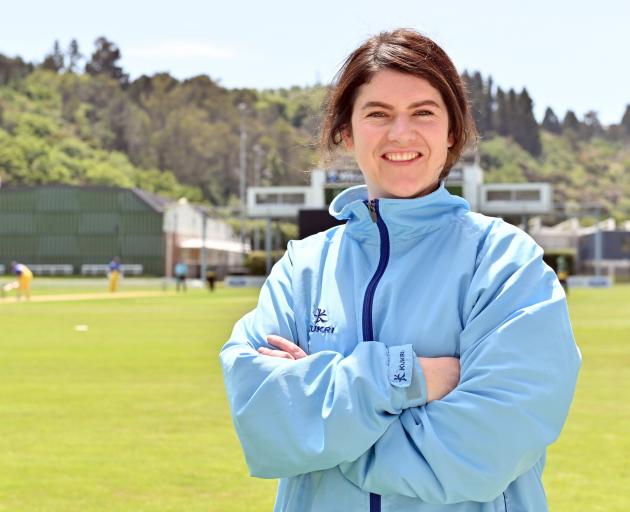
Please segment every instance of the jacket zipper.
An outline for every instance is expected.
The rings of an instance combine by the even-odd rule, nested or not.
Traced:
[[[383,275],[388,263],[390,251],[388,230],[383,220],[379,214],[379,208],[378,199],[367,201],[366,199],[365,203],[370,213],[371,218],[377,225],[380,236],[380,256],[378,266],[366,290],[364,299],[362,319],[363,335],[363,341],[374,341],[372,317],[373,303],[374,295],[379,282]]]
[[[373,222],[377,224],[380,237],[380,256],[377,268],[367,287],[364,298],[362,319],[363,337],[363,341],[373,341],[374,337],[372,312],[375,292],[388,264],[390,252],[389,235],[386,225],[379,213],[379,206],[378,199],[364,201],[365,202]],[[381,512],[381,496],[374,493],[370,493],[370,512]]]

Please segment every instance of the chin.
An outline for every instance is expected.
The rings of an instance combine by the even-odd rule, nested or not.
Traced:
[[[424,196],[430,194],[438,188],[439,182],[436,183],[411,186],[394,186],[384,189],[384,193],[383,197],[406,199],[410,199]]]

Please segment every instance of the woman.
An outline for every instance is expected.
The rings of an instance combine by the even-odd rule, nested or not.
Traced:
[[[572,335],[563,292],[552,270],[542,262],[542,251],[527,235],[502,221],[472,213],[466,201],[447,192],[442,181],[475,133],[462,82],[450,59],[433,41],[411,30],[398,30],[373,37],[348,56],[329,97],[322,139],[329,149],[342,144],[353,153],[368,186],[348,188],[331,203],[331,213],[348,223],[290,245],[262,288],[257,308],[239,321],[221,353],[225,382],[235,424],[252,476],[281,479],[276,502],[277,511],[526,511],[539,512],[548,509],[541,481],[546,447],[558,437],[572,399],[580,358]]]

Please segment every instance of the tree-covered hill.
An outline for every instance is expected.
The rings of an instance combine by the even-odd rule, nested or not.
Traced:
[[[90,183],[140,187],[174,196],[184,195],[223,206],[238,194],[240,129],[243,122],[246,135],[246,163],[249,184],[304,184],[305,172],[318,161],[311,134],[316,132],[317,118],[325,93],[324,87],[272,91],[228,90],[204,75],[180,82],[166,73],[140,77],[131,83],[118,67],[109,42],[98,40],[99,47],[83,73],[72,72],[61,55],[48,55],[42,64],[36,65],[0,56],[0,176],[5,184],[33,184],[59,182],[77,184]]]
[[[224,206],[238,196],[240,131],[242,124],[246,133],[246,163],[248,184],[302,184],[307,179],[304,172],[318,164],[317,133],[326,87],[320,86],[274,90],[228,89],[204,75],[180,81],[165,73],[131,80],[118,64],[121,50],[105,38],[98,38],[92,56],[85,64],[75,40],[64,53],[57,42],[41,63],[29,63],[0,55],[0,177],[4,184],[70,183],[136,186],[175,197],[183,196]],[[595,112],[587,112],[581,120],[570,110],[561,120],[550,108],[539,125],[533,114],[533,100],[526,91],[502,90],[479,73],[465,74],[475,118],[481,134],[479,149],[486,182],[547,181],[554,183],[557,203],[601,202],[605,212],[621,219],[630,219],[630,106],[619,124],[602,126]]]
[[[565,206],[567,213],[584,211],[583,206],[597,203],[604,214],[623,220],[630,219],[630,104],[619,124],[604,126],[599,122],[596,111],[587,112],[581,121],[570,109],[561,119],[548,107],[542,123],[538,124],[533,116],[533,102],[525,88],[520,93],[513,90],[505,92],[499,87],[494,89],[491,78],[484,80],[480,73],[470,75],[465,72],[464,77],[468,86],[475,120],[481,135],[479,150],[486,183],[540,181],[553,183],[556,204]]]
[[[84,77],[75,75],[59,76],[48,71],[36,70],[28,75],[14,87],[0,87],[0,176],[4,185],[29,185],[53,183],[79,184],[94,184],[140,188],[177,197],[182,195],[195,199],[201,199],[201,193],[192,187],[182,186],[171,172],[153,167],[142,168],[133,164],[124,152],[114,150],[101,143],[101,137],[107,137],[102,126],[91,117],[88,109],[81,105],[66,118],[61,93],[69,83],[87,81]]]
[[[554,200],[556,204],[565,206],[566,213],[593,214],[593,204],[599,204],[603,215],[610,215],[621,221],[630,219],[630,144],[610,141],[600,138],[584,141],[577,140],[570,135],[560,136],[542,130],[541,135],[541,155],[536,158],[529,154],[511,139],[499,136],[490,137],[480,142],[481,166],[485,170],[484,179],[486,183],[501,182],[518,182],[539,181],[552,183],[554,187]]]

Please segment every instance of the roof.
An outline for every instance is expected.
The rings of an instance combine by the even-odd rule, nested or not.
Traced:
[[[174,200],[149,192],[136,188],[130,189],[137,197],[151,208],[156,211],[162,213],[165,211],[169,204],[173,203]]]
[[[206,249],[211,249],[221,251],[240,253],[244,253],[249,252],[250,249],[249,244],[242,244],[237,241],[210,239],[206,239],[204,244]],[[179,246],[184,249],[200,249],[202,246],[202,240],[198,238],[191,238],[180,243]]]
[[[221,217],[218,213],[217,207],[204,204],[196,203],[191,203],[191,206],[197,211],[210,217],[221,218]]]
[[[81,185],[59,184],[51,184],[28,186],[21,185],[13,186],[8,186],[2,189],[2,193],[6,193],[22,191],[48,189],[67,189],[93,191],[108,191],[106,192],[119,191],[130,192],[150,208],[156,212],[163,213],[168,205],[173,202],[173,200],[159,195],[136,188],[132,189],[121,187],[98,185]]]

